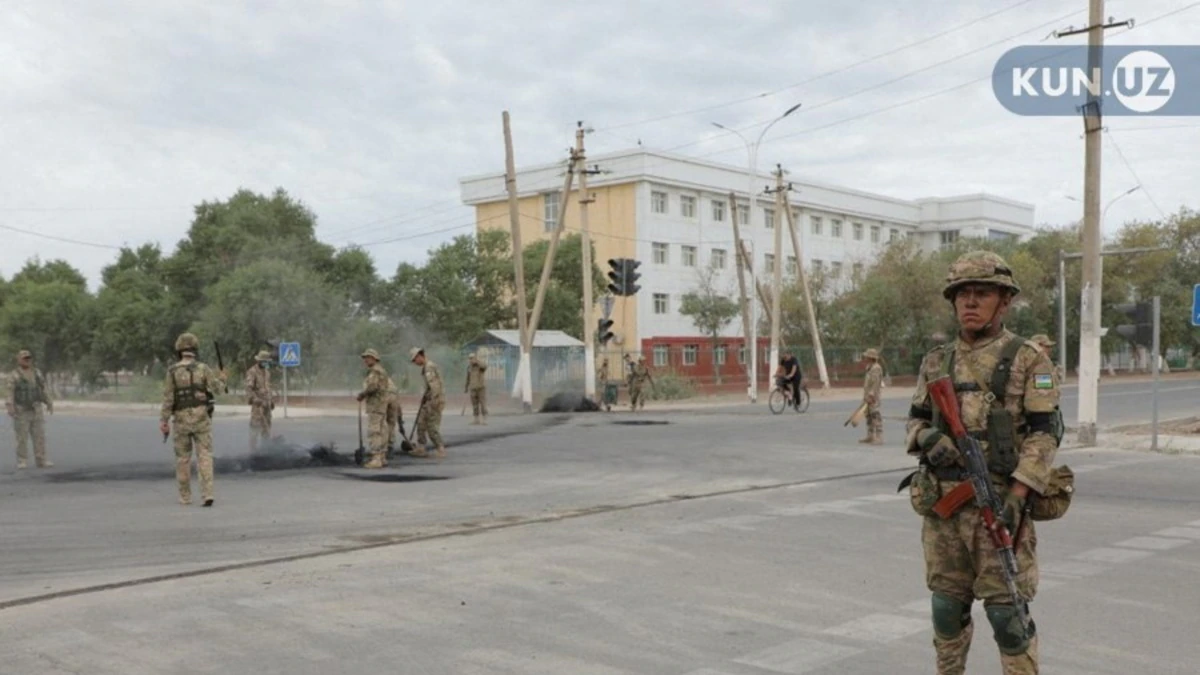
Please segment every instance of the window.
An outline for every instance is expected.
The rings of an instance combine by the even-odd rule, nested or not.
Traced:
[[[863,240],[864,231],[864,227],[862,223],[856,222],[852,224],[853,230],[853,239],[859,241]]]
[[[688,218],[694,218],[696,214],[696,197],[684,195],[680,197],[680,207],[681,215]]]
[[[655,293],[653,296],[654,314],[663,315],[669,313],[669,297],[667,294]]]
[[[871,226],[871,242],[876,244],[880,243],[881,237],[881,230],[880,226]]]
[[[959,230],[947,230],[939,233],[941,247],[947,247],[958,241]]]
[[[726,269],[726,250],[722,249],[713,249],[711,254],[710,263],[713,268],[720,269]]]
[[[810,217],[811,231],[813,235],[821,236],[823,232],[823,221],[821,217],[815,216]]]
[[[748,205],[739,204],[737,214],[738,224],[744,226],[749,224],[750,214]]]
[[[666,367],[668,364],[669,349],[667,345],[662,344],[658,344],[653,346],[653,365],[656,367]]]
[[[842,221],[834,218],[831,222],[831,236],[837,238],[842,237]]]
[[[726,363],[727,346],[722,344],[715,347],[713,355],[714,364],[720,366]]]
[[[841,279],[842,263],[840,262],[833,262],[831,266],[831,277],[835,279]]]
[[[689,267],[696,267],[697,248],[693,246],[686,246],[682,246],[682,265]]]
[[[744,344],[739,345],[738,352],[738,364],[747,364],[747,347],[745,343]]]
[[[796,275],[797,271],[797,260],[795,256],[788,256],[785,269],[785,273],[789,275]]]
[[[667,208],[668,198],[666,192],[652,191],[651,195],[652,211],[659,214],[666,214],[668,210]]]
[[[818,259],[813,259],[812,262],[813,271],[816,273],[820,273],[824,268],[824,264],[822,260]]]
[[[712,212],[712,219],[717,222],[723,222],[725,218],[725,202],[721,200],[711,200]]]
[[[668,248],[668,244],[664,243],[654,242],[652,246],[653,264],[668,264],[669,260]]]
[[[899,239],[900,233],[898,229],[892,228],[889,235],[889,241],[894,241]]]
[[[800,212],[798,208],[792,208],[791,211],[791,222],[793,225],[800,222]]]
[[[765,254],[765,273],[772,274],[774,273],[775,260],[775,256],[772,254]]]
[[[697,364],[699,347],[695,344],[689,344],[683,346],[683,365],[692,366]]]
[[[561,208],[561,193],[556,192],[544,194],[544,226],[545,232],[552,232],[558,228],[558,222],[559,212]]]
[[[988,239],[1004,241],[1015,240],[1018,238],[1016,234],[995,230],[988,229]]]
[[[772,209],[764,209],[765,227],[768,229],[773,229],[775,226],[775,211]]]

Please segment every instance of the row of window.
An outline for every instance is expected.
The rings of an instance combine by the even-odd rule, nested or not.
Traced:
[[[669,254],[670,246],[666,243],[658,242],[652,242],[652,262],[656,265],[670,265]],[[681,262],[683,266],[695,268],[698,264],[698,247],[689,245],[681,245]],[[716,269],[725,269],[727,264],[727,250],[719,248],[713,248],[710,254],[709,265]],[[788,256],[785,263],[784,274],[794,275],[797,273],[797,261],[795,256]],[[766,273],[774,273],[775,263],[775,256],[771,254],[764,254],[764,264]],[[834,261],[831,265],[830,273],[833,278],[841,278],[842,263]],[[824,261],[817,259],[813,259],[812,264],[814,272],[821,272],[824,268]],[[856,275],[863,267],[859,262],[854,265]]]
[[[700,344],[684,344],[681,349],[681,363],[685,366],[694,366],[698,364],[700,351]],[[670,346],[665,344],[657,344],[652,347],[652,362],[655,367],[665,367],[669,365]],[[712,359],[713,365],[720,366],[727,363],[727,345],[722,344],[716,346],[712,351]],[[746,364],[746,345],[739,345],[737,351],[738,364]]]

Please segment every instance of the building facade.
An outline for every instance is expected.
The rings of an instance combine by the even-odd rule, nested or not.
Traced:
[[[787,227],[787,214],[779,212],[774,196],[761,193],[776,183],[773,175],[765,172],[755,177],[754,213],[748,213],[747,169],[639,148],[587,158],[603,172],[589,176],[589,226],[596,260],[603,270],[609,258],[632,258],[640,261],[640,291],[633,297],[617,297],[612,316],[620,350],[643,352],[650,363],[702,379],[712,376],[717,368],[736,377],[745,358],[742,322],[735,318],[721,334],[724,349],[716,348],[679,309],[684,295],[698,288],[702,272],[711,267],[714,288],[732,298],[738,297],[732,214],[736,208],[741,237],[745,241],[757,280],[769,287],[776,262],[775,226]],[[793,188],[788,197],[802,260],[807,270],[825,272],[836,292],[850,289],[855,271],[867,267],[892,239],[915,238],[929,251],[967,237],[1028,239],[1034,233],[1034,206],[986,194],[906,200],[784,175]],[[522,244],[549,237],[556,227],[563,198],[568,201],[563,233],[580,233],[577,178],[567,196],[562,194],[566,162],[517,170]],[[503,174],[497,173],[460,179],[462,202],[476,208],[477,229],[511,228]],[[798,274],[797,259],[790,236],[784,231],[779,259],[785,280]],[[600,314],[597,308],[587,324],[592,330]]]

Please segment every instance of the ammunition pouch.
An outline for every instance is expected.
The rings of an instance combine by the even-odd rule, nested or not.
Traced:
[[[1016,431],[1012,417],[1008,411],[1000,405],[995,405],[988,411],[987,436],[988,450],[987,462],[989,471],[996,474],[1009,475],[1017,468],[1018,460],[1016,452],[1017,442]]]
[[[1038,494],[1031,492],[1029,497],[1032,501],[1030,514],[1033,521],[1044,521],[1055,520],[1062,517],[1068,511],[1074,492],[1075,477],[1072,470],[1064,465],[1052,469],[1051,476],[1044,494]]]
[[[32,383],[23,377],[16,377],[13,386],[13,395],[15,407],[24,410],[33,410],[37,403],[45,400],[44,391],[44,386],[40,374],[35,374],[35,382]]]
[[[172,374],[173,390],[173,401],[172,410],[177,411],[199,407],[206,407],[211,415],[214,404],[213,397],[210,391],[200,383],[194,382],[194,367],[186,366],[190,381],[186,384],[179,381],[177,371]]]

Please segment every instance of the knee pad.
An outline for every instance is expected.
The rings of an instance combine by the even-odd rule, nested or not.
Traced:
[[[932,597],[932,611],[934,631],[940,637],[948,639],[958,636],[971,622],[970,604],[940,593],[934,593]]]
[[[1028,649],[1036,628],[1031,620],[1029,636],[1025,635],[1014,607],[1010,605],[992,605],[985,608],[988,619],[993,628],[995,640],[1002,654],[1013,656],[1024,654]]]

